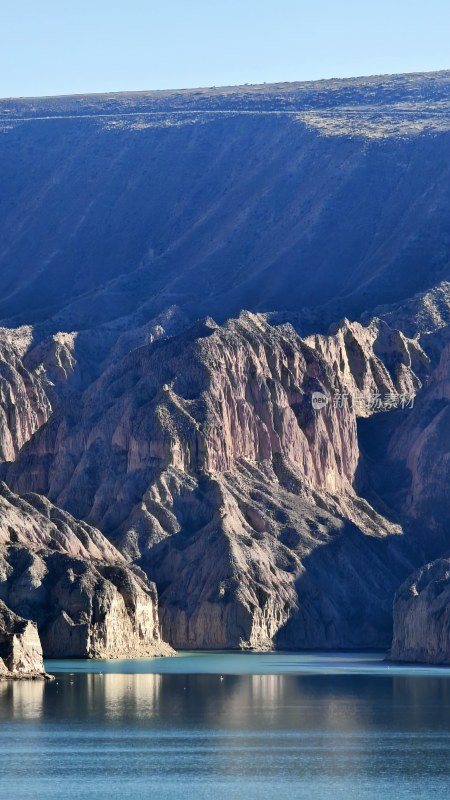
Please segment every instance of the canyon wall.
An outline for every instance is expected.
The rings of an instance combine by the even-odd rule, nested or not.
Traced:
[[[109,541],[97,530],[55,507],[46,499],[37,495],[17,496],[4,484],[0,484],[0,598],[14,612],[37,624],[45,657],[110,658],[136,656],[168,655],[173,651],[161,640],[156,589],[139,569],[130,566]]]
[[[50,677],[45,674],[42,648],[36,624],[15,614],[0,600],[0,679],[11,678],[41,678]]]
[[[170,653],[166,640],[178,647],[293,648],[388,647],[392,630],[392,601],[397,588],[420,565],[448,552],[449,262],[448,197],[449,72],[431,74],[203,90],[0,101],[0,170],[4,190],[0,198],[0,457],[0,596],[13,612],[37,623],[45,654],[89,657]]]
[[[439,664],[450,664],[450,559],[441,558],[420,568],[401,586],[396,595],[394,606],[394,623],[393,640],[390,656],[393,660],[400,661]]]
[[[419,345],[381,322],[366,327],[344,320],[331,335],[301,339],[289,324],[272,327],[263,316],[246,313],[220,327],[209,319],[180,334],[143,345],[110,366],[81,396],[76,408],[62,406],[24,448],[16,462],[4,468],[10,486],[19,493],[36,492],[103,531],[128,559],[136,561],[158,585],[163,636],[177,647],[333,647],[389,644],[392,594],[414,565],[402,542],[401,527],[378,514],[353,489],[359,458],[356,416],[384,412],[384,397],[394,402],[404,395],[413,396],[422,385],[416,373],[429,364]],[[316,411],[312,402],[315,391],[326,397],[326,407]],[[372,409],[366,398],[381,397],[381,406]]]

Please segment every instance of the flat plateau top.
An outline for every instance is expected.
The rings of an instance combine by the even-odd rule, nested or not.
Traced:
[[[0,99],[0,117],[9,118],[36,116],[72,116],[108,113],[126,114],[131,112],[191,110],[248,110],[299,111],[313,108],[345,106],[349,104],[359,106],[363,105],[394,104],[401,102],[417,103],[450,101],[450,70],[439,72],[376,76],[303,82],[250,85],[223,87],[210,87],[191,89],[126,92],[34,98],[10,98]]]
[[[116,131],[125,130],[143,131],[147,129],[185,125],[248,117],[264,121],[275,117],[302,124],[321,135],[355,137],[370,139],[403,138],[420,135],[444,133],[450,130],[450,70],[441,72],[326,80],[300,83],[287,83],[141,92],[130,92],[35,98],[0,99],[0,132],[12,131],[19,125],[32,122],[81,121],[97,124],[103,129]]]

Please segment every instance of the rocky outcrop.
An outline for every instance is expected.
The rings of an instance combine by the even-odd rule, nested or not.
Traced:
[[[10,640],[13,653],[6,664],[14,664],[23,639],[23,654],[27,648],[34,652],[30,643],[37,621],[46,656],[108,657],[165,654],[172,651],[160,640],[156,589],[141,574],[132,572],[119,552],[98,530],[74,518],[35,493],[20,497],[9,490],[5,484],[0,484],[0,597],[15,611],[28,618],[23,633]],[[16,330],[0,329],[0,460],[13,461],[24,444],[51,417],[53,401],[57,405],[78,366],[75,356],[76,334],[58,334],[36,345],[31,326]],[[14,673],[30,671],[24,660],[23,669],[18,662],[7,668]],[[66,393],[66,406],[74,399]]]
[[[301,339],[290,325],[271,326],[263,316],[245,313],[221,327],[208,319],[181,335],[140,346],[107,370],[83,395],[77,408],[60,408],[5,473],[15,490],[45,493],[53,502],[102,529],[127,557],[138,562],[159,588],[163,636],[177,647],[337,647],[387,644],[390,638],[391,604],[395,589],[413,567],[401,541],[401,527],[387,521],[356,495],[353,485],[359,458],[355,418],[385,408],[366,408],[360,401],[369,393],[395,398],[406,392],[412,395],[421,384],[413,368],[427,363],[419,346],[381,323],[367,328],[344,321],[331,336]],[[325,397],[326,407],[315,410],[312,400],[316,391]],[[335,577],[324,596],[330,563]],[[383,554],[390,552],[389,570],[382,566]],[[349,403],[336,402],[346,394]]]
[[[422,385],[420,378],[429,371],[429,359],[417,341],[408,338],[401,331],[391,328],[384,320],[374,319],[367,326],[345,319],[338,324],[331,326],[328,335],[311,335],[305,339],[333,370],[342,382],[345,394],[345,403],[352,406],[357,417],[369,417],[375,413],[392,409],[400,398],[413,398]]]
[[[159,626],[157,596],[155,586],[147,582],[144,575],[122,564],[111,564],[71,557],[55,552],[35,552],[11,545],[3,550],[0,559],[1,576],[0,594],[9,605],[37,623],[45,656],[49,658],[63,657],[86,658],[115,658],[146,657],[171,654],[171,649],[161,639]]]
[[[393,596],[398,585],[411,570],[412,566],[400,529],[375,513],[368,504],[356,497],[337,498],[331,494],[306,491],[285,461],[275,459],[274,466],[243,463],[232,473],[194,480],[175,470],[167,470],[145,500],[148,511],[159,523],[160,540],[145,550],[139,562],[158,585],[163,635],[177,647],[279,649],[297,649],[388,646],[391,638]]]
[[[176,306],[171,306],[158,316],[143,323],[140,317],[128,316],[95,330],[76,332],[60,332],[47,336],[46,326],[38,327],[26,326],[16,329],[0,328],[0,463],[14,461],[21,448],[42,425],[48,421],[54,410],[63,404],[69,409],[77,404],[80,392],[85,389],[111,365],[117,362],[130,351],[142,345],[173,334],[185,324],[186,318]]]
[[[43,369],[29,370],[24,366],[23,359],[32,341],[32,328],[28,326],[16,330],[0,329],[0,461],[13,461],[23,445],[42,424],[48,420],[52,410],[48,392],[48,380]]]
[[[14,495],[4,484],[0,486],[0,597],[15,612],[37,624],[45,657],[110,658],[168,655],[172,650],[161,640],[156,587],[148,582],[143,573],[127,564],[124,558],[99,531],[56,508],[45,498],[34,495],[23,498]]]
[[[15,614],[0,599],[0,678],[41,678],[48,677],[44,668],[42,648],[36,624]]]
[[[41,549],[54,550],[79,558],[100,560],[110,563],[123,563],[123,558],[113,545],[97,530],[83,522],[75,519],[65,511],[54,506],[45,498],[34,493],[21,497],[13,493],[4,483],[0,482],[0,548],[12,544],[37,551]]]
[[[394,627],[392,647],[390,653],[390,658],[395,661],[418,662],[437,664],[450,664],[450,558],[441,558],[419,569],[403,583],[396,595],[394,605]]]
[[[108,370],[84,394],[77,408],[56,412],[47,426],[24,448],[18,461],[4,472],[15,491],[42,493],[57,505],[101,528],[110,535],[147,530],[151,541],[154,524],[139,501],[164,469],[171,468],[190,474],[212,474],[232,471],[241,460],[259,463],[272,462],[275,457],[285,459],[303,485],[330,492],[351,492],[359,455],[356,434],[356,415],[360,413],[358,405],[335,403],[335,395],[359,399],[363,393],[413,394],[421,383],[414,374],[412,359],[425,359],[417,343],[398,337],[400,358],[392,375],[375,351],[382,334],[345,323],[337,335],[302,341],[289,324],[273,328],[261,316],[245,313],[221,328],[209,320],[176,337],[138,348]],[[317,390],[328,400],[324,413],[313,410],[312,397]]]

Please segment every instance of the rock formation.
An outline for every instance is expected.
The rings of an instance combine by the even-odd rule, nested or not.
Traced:
[[[450,484],[450,342],[443,347],[439,363],[430,377],[428,385],[418,399],[413,412],[407,416],[392,438],[388,449],[388,459],[392,462],[402,461],[410,472],[411,480],[406,505],[408,512],[417,519],[427,520],[427,526],[430,533],[438,525],[447,524],[448,505],[450,498],[449,488]]]
[[[0,599],[0,678],[31,678],[48,677],[44,668],[42,648],[36,624],[15,614]]]
[[[391,639],[393,597],[400,584],[420,565],[448,552],[450,303],[447,235],[450,119],[449,72],[302,84],[0,102],[2,198],[0,212],[0,463],[0,597],[13,612],[37,623],[45,654],[96,657],[170,652],[163,639],[179,647],[243,648],[386,647]]]
[[[19,460],[4,472],[16,492],[36,492],[48,496],[50,500],[112,535],[137,527],[158,539],[158,523],[141,508],[141,497],[168,466],[187,474],[196,473],[211,475],[232,471],[241,460],[269,464],[276,456],[287,461],[302,482],[309,487],[338,493],[351,490],[359,456],[356,435],[356,415],[376,412],[361,407],[360,400],[371,393],[383,396],[414,395],[420,383],[412,367],[427,360],[416,342],[396,334],[401,345],[382,354],[387,327],[384,323],[381,331],[346,322],[335,335],[302,341],[289,325],[272,328],[261,316],[245,313],[221,327],[208,320],[177,336],[135,349],[105,373],[85,391],[76,409],[61,408],[23,450]],[[329,401],[325,412],[317,414],[312,407],[312,393],[321,391]],[[395,351],[396,369],[391,369],[391,354]],[[334,398],[349,397],[343,405]]]
[[[104,531],[129,559],[137,560],[159,587],[163,636],[177,647],[272,647],[375,645],[389,641],[391,604],[394,591],[413,565],[398,538],[402,528],[387,521],[356,495],[353,486],[359,458],[355,418],[384,410],[362,401],[372,393],[382,398],[415,393],[421,384],[414,370],[425,368],[427,360],[417,343],[390,329],[384,322],[367,327],[345,321],[328,337],[300,338],[290,325],[272,327],[263,316],[246,313],[220,327],[208,319],[177,336],[141,346],[110,367],[83,393],[76,409],[61,406],[5,473],[11,486],[20,493],[35,491]],[[321,392],[328,400],[325,410],[315,411],[312,404],[313,392]],[[334,568],[333,583],[323,595],[330,560]],[[356,625],[355,598],[365,611]],[[379,563],[389,550],[391,563],[388,571]],[[373,582],[362,576],[365,569],[378,576]],[[353,561],[360,564],[361,573],[355,572]],[[391,534],[397,543],[387,544]]]
[[[394,623],[393,640],[390,657],[394,661],[420,662],[438,664],[450,664],[450,558],[441,558],[419,569],[403,583],[396,595],[394,605]]]
[[[9,604],[37,622],[45,657],[107,658],[148,657],[158,655],[170,655],[172,651],[160,638],[157,599],[155,586],[147,582],[144,575],[122,564],[110,564],[66,556],[58,552],[34,552],[27,548],[11,546],[2,551],[0,565],[3,581],[0,587],[1,594]]]
[[[49,418],[52,409],[48,394],[48,380],[43,369],[27,370],[22,360],[32,341],[32,327],[24,327],[16,330],[0,329],[0,461],[13,461],[21,447],[42,424]]]
[[[106,658],[167,655],[172,651],[161,639],[159,625],[156,589],[139,570],[128,565],[123,557],[100,532],[82,522],[78,522],[65,512],[52,506],[45,498],[33,494],[24,498],[14,495],[4,484],[0,486],[0,597],[11,609],[37,624],[45,657]]]
[[[448,521],[450,465],[450,426],[450,344],[447,326],[421,339],[431,355],[434,366],[427,377],[424,386],[415,399],[413,407],[402,413],[397,413],[393,425],[386,416],[378,421],[368,420],[368,426],[374,425],[369,440],[370,463],[368,472],[373,493],[367,496],[376,505],[375,498],[381,498],[385,514],[402,517],[403,524],[414,531],[417,540],[423,550],[424,559],[432,560],[448,550],[450,543]],[[377,454],[380,445],[384,455]]]

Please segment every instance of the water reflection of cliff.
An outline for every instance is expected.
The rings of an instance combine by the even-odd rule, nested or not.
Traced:
[[[447,727],[450,713],[450,681],[434,677],[382,677],[347,675],[334,676],[250,675],[233,676],[205,675],[101,674],[63,674],[51,683],[39,681],[15,682],[0,682],[0,718],[5,720],[60,719],[88,722],[125,722],[129,720],[137,724],[210,728],[219,728],[225,732],[244,729],[278,731],[301,730],[312,734],[319,729],[350,734],[381,727],[392,731],[413,729],[428,713],[431,728]]]
[[[17,681],[0,681],[0,719],[4,720],[18,718],[25,720],[39,719],[42,715],[44,694],[46,685],[44,681],[40,680]]]
[[[445,678],[338,675],[219,675],[89,674],[59,675],[55,682],[0,683],[0,746],[4,757],[0,764],[0,785],[12,773],[28,786],[29,779],[39,780],[39,792],[20,796],[48,796],[47,788],[56,780],[63,786],[76,786],[81,773],[89,782],[102,781],[100,797],[109,796],[109,782],[114,779],[120,787],[134,786],[134,796],[160,796],[166,782],[175,787],[173,796],[184,796],[186,785],[192,788],[191,796],[204,798],[216,795],[200,793],[204,785],[231,786],[230,797],[278,796],[280,784],[290,791],[282,797],[332,797],[335,786],[340,786],[345,797],[352,782],[369,788],[374,798],[382,795],[393,784],[406,786],[404,797],[414,796],[410,789],[420,780],[450,782],[450,682]],[[259,792],[250,796],[251,787]]]

